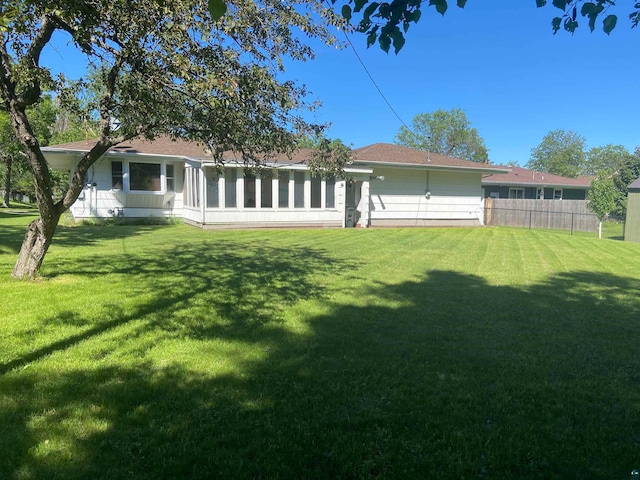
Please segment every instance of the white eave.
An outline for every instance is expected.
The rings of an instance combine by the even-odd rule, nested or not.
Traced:
[[[469,172],[486,173],[509,173],[511,169],[505,168],[492,168],[474,167],[452,166],[432,164],[428,162],[421,164],[412,163],[392,162],[369,161],[363,160],[357,160],[353,163],[365,164],[373,169],[377,166],[422,169],[428,168],[427,169]]]

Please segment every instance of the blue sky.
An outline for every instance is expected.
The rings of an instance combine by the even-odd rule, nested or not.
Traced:
[[[462,108],[486,142],[492,162],[502,164],[512,161],[523,164],[529,160],[531,149],[538,145],[545,134],[554,129],[574,130],[586,138],[588,148],[610,144],[621,144],[631,151],[640,144],[640,97],[639,92],[640,64],[637,60],[640,30],[630,28],[626,12],[620,9],[618,25],[609,37],[600,30],[591,33],[584,20],[574,36],[561,32],[554,36],[551,29],[551,18],[561,11],[551,6],[537,9],[533,0],[508,1],[488,0],[469,0],[464,10],[452,6],[443,18],[432,7],[424,12],[420,22],[409,29],[405,46],[397,56],[393,53],[386,54],[376,46],[367,49],[364,35],[353,34],[350,38],[382,91],[404,122],[410,124],[415,115],[440,109]],[[393,142],[401,123],[384,102],[350,49],[341,50],[318,48],[316,61],[289,67],[291,77],[303,82],[324,105],[315,116],[316,120],[333,123],[328,134],[358,147],[377,142]]]
[[[564,33],[552,34],[550,23],[558,10],[550,6],[537,9],[534,0],[469,0],[464,10],[452,6],[443,18],[432,7],[425,10],[420,22],[409,29],[406,46],[398,55],[385,53],[376,46],[367,49],[365,35],[353,33],[350,38],[379,87],[403,121],[409,125],[415,115],[440,109],[462,108],[471,122],[485,140],[492,163],[505,164],[511,160],[524,165],[545,134],[554,129],[573,130],[586,138],[588,148],[619,143],[631,151],[640,144],[639,96],[640,64],[637,60],[640,30],[630,28],[626,11],[620,7],[618,27],[608,36],[598,29],[591,34],[584,20],[574,36]],[[393,142],[401,123],[381,97],[350,48],[342,50],[318,45],[316,60],[288,65],[286,76],[306,85],[312,92],[311,99],[319,99],[324,106],[308,116],[310,120],[332,123],[327,135],[358,147],[378,142]],[[61,41],[45,52],[51,65],[75,77],[80,66]]]

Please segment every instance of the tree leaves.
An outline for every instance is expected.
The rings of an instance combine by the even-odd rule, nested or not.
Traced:
[[[341,15],[347,21],[351,21],[354,13],[364,12],[356,27],[358,31],[366,34],[368,48],[377,41],[382,50],[388,52],[392,43],[397,54],[406,42],[403,34],[407,33],[412,23],[417,23],[421,17],[423,3],[435,8],[437,12],[443,15],[447,12],[449,5],[448,0],[410,0],[391,0],[387,2],[378,2],[366,0],[346,0],[346,4],[341,7]],[[609,8],[616,6],[616,0],[552,0],[553,7],[564,12],[561,16],[553,17],[551,24],[554,35],[561,29],[573,34],[579,26],[579,17],[587,18],[590,31],[594,30],[598,19],[602,18]],[[602,22],[602,30],[609,35],[615,28],[617,24],[617,16],[609,13]],[[634,10],[629,16],[633,28],[640,23],[640,2],[635,2]],[[535,0],[536,7],[540,8],[547,5],[547,0]],[[468,0],[456,0],[456,5],[460,8],[464,8]],[[402,26],[402,31],[395,28]],[[333,4],[340,0],[332,0]]]
[[[617,16],[613,15],[609,15],[604,19],[603,24],[603,30],[606,34],[610,34],[611,32],[615,27],[617,23]]]
[[[554,35],[561,27],[566,31],[573,34],[579,26],[578,17],[578,10],[580,16],[587,18],[590,31],[595,31],[597,20],[603,16],[608,10],[616,5],[616,0],[553,0],[553,6],[564,11],[563,15],[552,19],[552,28]],[[608,35],[614,30],[617,24],[617,15],[613,14],[608,14],[602,21],[602,30]],[[634,5],[635,10],[629,16],[633,27],[635,27],[640,19],[640,1]],[[546,0],[536,0],[537,7],[541,7],[546,4]]]
[[[208,0],[208,9],[212,19],[217,22],[227,11],[227,6],[225,0]]]
[[[472,127],[463,110],[456,108],[451,110],[437,110],[431,113],[423,113],[415,116],[411,128],[401,127],[396,137],[396,143],[409,147],[478,162],[488,162],[488,152],[483,139],[476,129]]]

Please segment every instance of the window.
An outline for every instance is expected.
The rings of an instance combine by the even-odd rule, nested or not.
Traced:
[[[563,190],[561,189],[554,189],[553,198],[555,200],[562,200],[563,196]]]
[[[237,207],[236,193],[237,187],[237,169],[226,168],[224,173],[225,177],[225,207],[230,208]]]
[[[272,172],[269,170],[263,170],[261,173],[261,208],[271,208],[273,204],[272,191],[273,193],[272,182]]]
[[[206,206],[209,208],[219,208],[219,179],[218,175],[214,169],[208,167],[206,174],[206,182],[207,202]]]
[[[199,170],[192,168],[187,168],[185,172],[185,205],[188,207],[198,207],[200,204],[200,195],[199,188],[200,190],[199,179]]]
[[[489,193],[489,198],[496,199],[500,198],[500,193],[498,192],[493,191]]]
[[[112,179],[112,189],[117,190],[123,190],[123,161],[111,161]]]
[[[278,173],[278,204],[279,208],[289,208],[289,185],[290,175],[288,171],[282,171]]]
[[[304,192],[305,176],[305,172],[300,172],[296,171],[294,174],[294,208],[304,208]]]
[[[335,178],[330,178],[326,180],[326,189],[325,208],[335,208]]]
[[[320,177],[311,177],[311,208],[321,208],[321,185],[322,181]]]
[[[512,199],[524,199],[524,188],[510,188],[509,191],[509,198]]]
[[[245,173],[244,178],[244,208],[256,208],[256,178],[254,174],[249,173]]]
[[[166,164],[166,192],[175,192],[174,185],[174,165],[170,164]]]
[[[130,184],[130,190],[137,191],[161,191],[161,165],[159,164],[129,162]]]

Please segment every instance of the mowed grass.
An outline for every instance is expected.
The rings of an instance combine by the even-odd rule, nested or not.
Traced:
[[[29,216],[0,213],[0,479],[314,478],[577,479],[626,479],[640,463],[640,245],[568,233],[500,228],[205,231],[182,225],[60,227],[37,283],[16,282],[9,277]]]

